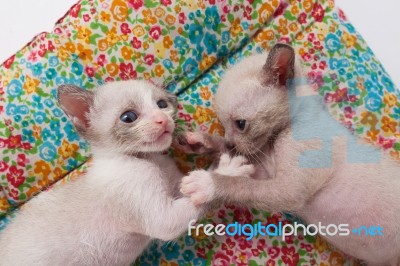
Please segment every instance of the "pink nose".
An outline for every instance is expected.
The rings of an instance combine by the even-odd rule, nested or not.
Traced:
[[[159,124],[163,126],[164,127],[166,127],[168,123],[168,119],[166,115],[164,113],[161,113],[154,115],[153,121],[157,124]]]

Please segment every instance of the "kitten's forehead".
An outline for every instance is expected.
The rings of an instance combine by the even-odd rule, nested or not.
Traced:
[[[221,110],[218,115],[222,116],[226,115],[247,118],[253,115],[258,109],[256,102],[265,94],[265,86],[262,85],[262,80],[261,71],[266,59],[266,55],[256,55],[245,59],[231,68],[227,70],[220,83],[215,97],[216,111]]]
[[[97,89],[94,104],[95,108],[108,109],[117,106],[122,107],[120,108],[134,106],[140,109],[153,106],[154,104],[154,100],[166,97],[167,93],[160,88],[154,85],[144,81],[131,80],[128,81],[109,83],[102,86]]]

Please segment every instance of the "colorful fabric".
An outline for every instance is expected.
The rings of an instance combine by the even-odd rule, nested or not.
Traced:
[[[58,85],[72,83],[90,89],[109,81],[142,78],[166,85],[168,90],[177,94],[179,103],[178,128],[205,131],[211,134],[223,134],[223,130],[210,103],[226,66],[233,64],[243,57],[269,49],[277,42],[292,43],[315,89],[324,98],[333,116],[356,134],[385,149],[396,158],[400,158],[398,91],[366,43],[347,20],[343,12],[335,7],[333,1],[324,0],[278,1],[245,0],[241,1],[223,0],[154,1],[132,0],[84,0],[77,3],[56,25],[52,32],[39,35],[28,45],[4,63],[0,69],[0,144],[2,156],[0,163],[0,216],[24,202],[41,190],[71,172],[71,177],[75,179],[82,169],[70,172],[86,161],[89,155],[88,144],[77,135],[72,125],[57,104],[55,97]],[[332,249],[319,237],[296,236],[283,241],[278,237],[259,237],[247,242],[241,237],[212,238],[203,235],[193,238],[185,236],[170,244],[153,243],[136,263],[142,265],[202,265],[208,263],[219,265],[351,265],[359,263]],[[261,221],[266,223],[291,222],[291,218],[278,213],[273,214],[253,209],[226,206],[207,214],[202,223],[229,223],[235,221],[250,223]],[[195,167],[207,167],[209,158],[184,154],[178,150],[171,150],[183,172]],[[3,219],[0,228],[7,222]]]

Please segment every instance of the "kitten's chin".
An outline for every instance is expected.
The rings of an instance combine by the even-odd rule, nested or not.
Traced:
[[[165,132],[155,140],[151,142],[145,142],[142,148],[142,152],[161,152],[166,150],[171,146],[172,142],[172,133],[170,132]]]

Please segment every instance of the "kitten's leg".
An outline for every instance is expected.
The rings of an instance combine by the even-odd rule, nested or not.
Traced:
[[[201,202],[209,201],[211,199],[205,198],[210,194],[201,192],[192,194],[192,198],[182,197],[184,198],[174,199],[166,194],[166,193],[154,198],[151,202],[142,207],[142,227],[146,235],[163,240],[171,240],[181,235],[187,227],[190,221],[199,219],[207,206],[195,207]],[[254,169],[253,165],[246,165],[246,160],[242,157],[238,157],[230,158],[226,156],[229,160],[222,160],[216,170],[225,173],[237,173],[243,176],[247,176],[253,173]],[[211,175],[214,175],[214,172],[209,172],[205,170],[198,170],[190,173],[189,175],[197,180],[202,181],[212,180]],[[201,185],[207,187],[207,182]]]
[[[324,185],[330,176],[328,171],[312,170],[294,171],[292,166],[287,168],[279,168],[274,178],[258,180],[240,176],[240,172],[233,170],[220,171],[216,170],[213,175],[204,177],[200,179],[195,176],[189,175],[182,180],[181,192],[191,198],[194,204],[200,204],[217,199],[227,202],[245,204],[245,205],[270,211],[295,211],[300,209],[310,197]],[[228,160],[226,154],[221,157],[221,163]],[[199,200],[198,195],[204,195]]]
[[[174,239],[180,236],[187,228],[190,221],[195,220],[197,221],[201,216],[203,212],[203,208],[196,207],[189,198],[185,197],[174,200],[171,198],[165,198],[162,200],[159,199],[152,202],[148,205],[146,207],[145,213],[143,213],[142,223],[143,233],[153,238],[160,239],[166,241]]]
[[[255,171],[254,165],[246,164],[247,160],[241,156],[231,157],[227,154],[223,154],[220,159],[218,166],[215,170],[208,172],[204,173],[204,171],[195,171],[191,172],[188,176],[184,177],[181,184],[181,192],[185,195],[189,196],[195,205],[200,205],[204,203],[212,201],[215,197],[218,191],[214,183],[214,179],[220,176],[229,179],[233,176],[240,176],[240,178],[249,178]]]

